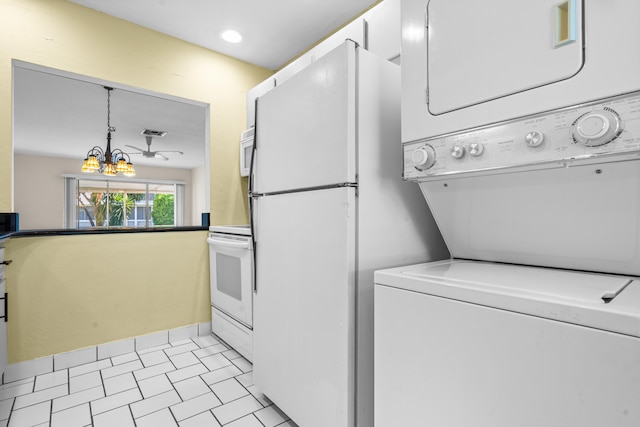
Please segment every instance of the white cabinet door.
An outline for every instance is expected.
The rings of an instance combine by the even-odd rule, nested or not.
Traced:
[[[0,374],[3,373],[8,363],[7,344],[7,323],[6,325],[7,313],[6,284],[3,278],[0,283]]]
[[[264,94],[276,86],[280,85],[317,60],[349,39],[353,41],[362,47],[366,49],[365,21],[363,17],[357,18],[288,64],[272,76],[249,91],[247,95],[247,128],[255,125],[255,109],[254,102],[256,98]],[[383,57],[388,52],[396,50],[395,45],[393,48],[387,47],[391,44],[383,39],[391,32],[383,14],[379,13],[372,19],[377,30],[374,43],[376,50],[382,52]],[[399,27],[400,0],[388,0],[383,3],[397,3],[397,55],[400,50]],[[385,7],[385,13],[396,13],[389,7]],[[390,19],[396,19],[394,14]]]
[[[246,117],[247,125],[247,129],[248,129],[255,125],[255,99],[263,95],[275,87],[275,80],[273,76],[266,79],[251,89],[247,93],[246,101],[247,119]]]
[[[365,38],[364,19],[358,18],[333,34],[298,58],[290,64],[275,74],[276,80],[276,85],[280,85],[294,75],[320,58],[345,42],[345,40],[352,40],[363,48],[365,45]]]
[[[293,61],[276,73],[274,74],[275,84],[277,86],[285,82],[291,77],[306,67],[311,63],[311,56],[303,55]]]
[[[6,322],[7,320],[6,289],[4,265],[0,264],[0,376],[3,372],[7,365],[8,358],[7,347],[7,326]],[[4,261],[4,249],[1,242],[0,245],[0,262]]]
[[[385,0],[369,11],[363,16],[366,22],[367,38],[365,49],[388,60],[395,60],[400,56],[401,46],[401,0]]]
[[[358,18],[330,36],[315,47],[309,50],[306,55],[310,55],[312,63],[345,42],[345,40],[351,40],[363,48],[365,41],[364,19]]]

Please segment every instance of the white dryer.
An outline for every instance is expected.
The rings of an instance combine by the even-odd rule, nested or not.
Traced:
[[[633,0],[604,1],[600,0],[402,0],[402,140],[406,142],[476,127],[540,112],[591,101],[640,89],[640,26],[636,24],[640,11],[640,2]]]

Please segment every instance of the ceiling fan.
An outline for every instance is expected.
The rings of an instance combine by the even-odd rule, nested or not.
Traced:
[[[133,153],[126,153],[129,154],[142,154],[146,158],[154,158],[159,159],[165,161],[169,160],[169,157],[165,156],[164,153],[177,153],[181,155],[185,154],[182,151],[172,150],[151,151],[152,136],[145,136],[147,146],[146,150],[141,148],[130,145],[126,145],[126,146],[138,151]]]

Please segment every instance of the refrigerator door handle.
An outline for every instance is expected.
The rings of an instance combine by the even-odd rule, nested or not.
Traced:
[[[254,111],[254,138],[252,146],[252,152],[250,164],[249,168],[248,183],[248,193],[250,199],[253,194],[254,186],[254,168],[255,160],[257,152],[258,132],[258,125],[257,121],[258,117],[258,102],[259,98],[256,98],[254,102],[255,106]]]
[[[257,294],[257,280],[256,282],[257,274],[256,275],[257,268],[257,255],[256,257],[257,250],[257,246],[255,236],[255,220],[254,222],[255,214],[255,207],[254,205],[255,201],[254,197],[250,196],[249,197],[250,225],[251,233],[251,242],[253,249],[252,253],[253,259],[253,292]]]
[[[258,131],[258,105],[259,97],[257,97],[254,102],[255,103],[254,114],[254,139],[249,171],[249,185],[248,192],[249,210],[251,237],[251,241],[253,249],[252,253],[253,259],[253,292],[257,294],[257,282],[256,280],[257,276],[256,272],[257,248],[255,236],[256,232],[254,217],[254,198],[253,194],[254,178],[254,166],[257,153]]]

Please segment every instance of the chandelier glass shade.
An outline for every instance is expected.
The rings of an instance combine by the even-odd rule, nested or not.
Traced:
[[[110,94],[113,89],[105,86],[107,93],[107,145],[105,150],[98,146],[95,146],[89,150],[84,160],[82,167],[82,172],[89,173],[98,172],[108,176],[115,176],[119,172],[126,176],[135,176],[135,171],[128,154],[119,149],[111,150],[111,133],[115,132],[115,128],[110,125]]]

